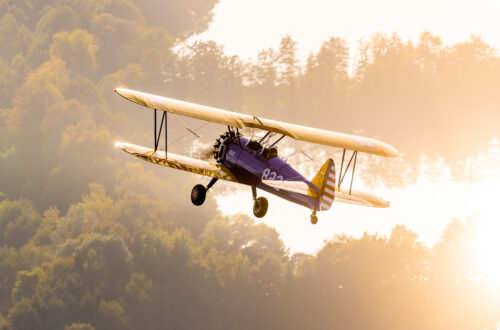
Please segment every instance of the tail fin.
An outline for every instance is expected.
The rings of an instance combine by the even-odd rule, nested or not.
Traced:
[[[335,166],[334,162],[330,157],[324,164],[319,171],[312,180],[311,182],[319,188],[320,188],[319,201],[319,211],[325,211],[330,209],[335,197],[336,177]]]

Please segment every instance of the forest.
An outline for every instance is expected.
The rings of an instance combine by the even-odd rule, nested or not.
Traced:
[[[405,41],[396,35],[375,34],[351,50],[341,36],[333,36],[303,62],[296,55],[297,45],[291,36],[284,36],[276,49],[262,49],[257,58],[245,60],[225,53],[222,45],[190,38],[208,28],[217,0],[50,0],[0,0],[0,329],[472,329],[497,329],[500,323],[500,287],[485,280],[472,253],[477,222],[471,216],[450,220],[437,245],[426,246],[416,233],[399,224],[389,235],[366,234],[358,238],[342,235],[332,236],[316,254],[290,253],[276,230],[245,215],[224,216],[211,195],[203,209],[193,207],[187,195],[199,178],[131,159],[113,147],[117,139],[150,146],[152,115],[117,96],[112,89],[122,86],[199,103],[316,127],[378,138],[395,145],[403,155],[395,162],[379,162],[365,172],[388,186],[403,186],[414,180],[421,158],[440,159],[453,166],[455,180],[468,180],[472,174],[466,162],[500,133],[500,56],[479,36],[447,46],[438,36],[424,31],[417,42]],[[193,147],[193,136],[171,146],[179,154]],[[181,125],[168,127],[173,137],[187,133]],[[211,128],[200,130],[204,142],[210,141]]]

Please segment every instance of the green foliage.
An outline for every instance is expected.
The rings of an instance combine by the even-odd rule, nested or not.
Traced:
[[[0,58],[0,107],[5,108],[10,107],[14,95],[16,90],[20,84],[21,76],[14,70],[4,61]]]
[[[138,302],[142,304],[147,304],[152,302],[153,288],[153,284],[152,280],[148,278],[144,273],[133,273],[130,277],[129,281],[126,287],[127,293],[131,302]]]
[[[17,200],[15,201],[5,200],[0,203],[0,246],[5,246],[18,248],[28,242],[35,233],[40,225],[40,216],[30,201],[24,200]]]
[[[96,54],[98,50],[98,47],[92,35],[84,30],[80,29],[69,32],[60,32],[53,35],[53,42],[50,51],[50,56],[63,59],[67,63],[69,71],[70,69],[74,75],[83,75],[92,77],[92,73],[98,68],[98,64],[96,60]]]
[[[0,314],[0,330],[7,330],[8,328],[8,321],[6,320],[2,314]]]
[[[106,13],[116,17],[139,22],[144,24],[144,19],[139,9],[129,0],[104,0],[96,3],[93,14],[95,16]]]
[[[20,329],[25,330],[38,328],[42,328],[43,324],[38,311],[34,307],[29,299],[25,298],[19,302],[9,311],[9,315],[8,319],[11,327],[15,329]]]
[[[207,28],[217,0],[132,1],[42,0],[0,0],[0,190],[0,329],[156,329],[160,328],[187,329],[328,329],[332,328],[379,329],[493,329],[500,320],[498,295],[480,280],[471,254],[474,244],[467,236],[475,226],[459,221],[452,222],[434,248],[425,247],[414,232],[397,225],[388,237],[366,234],[359,238],[336,236],[315,255],[290,254],[275,230],[242,215],[227,217],[218,213],[212,196],[202,210],[193,208],[181,191],[188,192],[196,178],[123,158],[113,146],[115,139],[150,145],[150,117],[112,93],[113,88],[123,86],[291,122],[349,132],[355,127],[394,143],[408,156],[391,165],[373,160],[364,175],[380,178],[390,185],[401,185],[417,178],[411,162],[420,152],[458,159],[498,133],[500,69],[497,53],[479,37],[445,47],[440,38],[426,31],[415,44],[393,35],[378,34],[359,44],[357,63],[349,63],[349,49],[341,37],[327,39],[302,68],[296,53],[297,43],[286,35],[277,49],[263,50],[255,60],[242,61],[211,41],[178,43]],[[184,152],[192,140],[169,146],[174,152]],[[213,141],[210,130],[204,130],[201,142]],[[168,123],[174,137],[185,130]]]
[[[24,84],[19,88],[16,96],[13,102],[14,107],[10,119],[11,124],[17,129],[21,129],[20,124],[24,130],[28,124],[38,131],[42,120],[44,116],[46,108],[65,99],[62,92],[69,81],[69,73],[64,62],[60,59],[55,59],[46,62],[35,71],[29,74]]]
[[[49,41],[51,36],[61,31],[73,30],[78,26],[78,22],[77,17],[74,11],[71,7],[65,6],[50,8],[40,19],[37,23],[35,30],[39,38],[43,38]]]
[[[188,46],[184,53],[179,59],[177,65],[177,71],[181,73],[180,79],[171,78],[171,80],[182,84],[185,95],[183,97],[193,98],[195,97],[203,103],[232,107],[239,106],[241,91],[241,75],[242,67],[238,58],[225,55],[222,47],[211,41],[205,42],[197,41]]]
[[[24,298],[28,298],[34,295],[36,287],[42,275],[42,270],[37,268],[32,271],[22,271],[18,272],[16,281],[12,290],[12,300],[15,302],[19,302]]]
[[[74,252],[75,266],[80,271],[87,281],[87,284],[91,287],[99,287],[104,280],[109,290],[114,289],[109,285],[118,286],[122,281],[126,281],[131,270],[132,257],[121,237],[113,236],[103,236],[94,234],[84,240],[80,246],[76,248]]]
[[[182,0],[170,1],[153,0],[147,2],[135,0],[135,4],[143,13],[147,21],[152,25],[158,25],[164,28],[175,37],[184,39],[196,33],[200,33],[207,29],[213,15],[212,9],[220,0],[200,0],[180,1]],[[164,13],[172,13],[173,11],[177,15],[170,15],[167,20]]]
[[[2,312],[5,313],[9,305],[10,307],[11,300],[10,296],[13,287],[16,280],[17,273],[22,267],[22,263],[23,261],[19,259],[20,254],[13,248],[6,248],[4,247],[0,249],[0,304],[2,307]]]
[[[321,329],[340,324],[347,328],[364,328],[379,324],[381,328],[402,328],[411,319],[414,328],[428,328],[439,323],[439,328],[454,328],[459,324],[488,326],[499,320],[494,308],[482,310],[480,318],[475,321],[466,314],[455,322],[458,309],[445,303],[449,294],[468,296],[471,289],[476,291],[470,302],[471,309],[480,299],[492,300],[491,293],[483,283],[476,281],[473,264],[466,259],[471,248],[468,234],[473,223],[453,222],[444,233],[442,241],[432,250],[423,246],[416,234],[401,226],[395,227],[389,238],[366,234],[358,239],[340,236],[328,242],[316,256],[300,255],[289,256],[275,231],[263,225],[256,225],[246,217],[216,217],[208,223],[199,239],[193,238],[187,230],[178,228],[170,233],[163,228],[171,226],[152,219],[134,217],[126,221],[136,229],[130,232],[120,231],[110,235],[106,226],[96,226],[96,219],[103,223],[116,223],[131,211],[120,210],[129,203],[113,200],[100,185],[93,185],[78,206],[73,206],[62,218],[56,208],[44,213],[43,227],[52,232],[52,240],[44,242],[58,248],[49,258],[29,257],[28,250],[18,255],[15,249],[0,249],[2,280],[15,276],[15,282],[3,281],[0,288],[10,288],[11,302],[2,302],[1,306],[9,306],[7,321],[13,328],[80,326],[94,325],[99,328],[137,328],[152,329],[167,323],[177,327],[231,328],[243,323],[245,328],[302,328],[313,320],[316,328]],[[131,207],[139,214],[144,213],[155,204],[142,202]],[[422,307],[425,313],[439,311],[441,318],[421,319]],[[70,222],[84,225],[71,228],[64,224],[65,219],[76,217],[77,208],[80,214]],[[353,308],[364,313],[363,319],[352,313]],[[441,297],[433,303],[422,303],[433,297]],[[40,249],[28,246],[21,248]],[[29,261],[22,265],[18,261]]]
[[[95,327],[88,323],[73,323],[73,324],[65,326],[64,329],[65,330],[95,330]]]
[[[128,318],[126,312],[118,301],[114,300],[110,301],[106,301],[102,300],[99,305],[97,318],[96,323],[96,327],[104,329],[127,329],[128,322]]]
[[[14,56],[26,50],[31,41],[31,36],[29,30],[23,25],[18,22],[13,14],[7,12],[0,20],[0,45],[3,45],[0,49],[0,57],[9,63],[14,57]]]
[[[288,35],[282,38],[277,56],[278,66],[278,85],[292,85],[300,68],[299,64],[299,60],[296,54],[297,48],[297,44],[292,38]]]

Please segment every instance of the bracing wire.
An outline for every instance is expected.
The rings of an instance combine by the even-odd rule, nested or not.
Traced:
[[[169,147],[179,142],[187,137],[194,134],[192,133],[198,131],[211,124],[214,124],[211,122],[207,122],[191,131],[189,128],[189,133],[187,133],[180,137],[169,143],[168,143],[167,147]],[[165,150],[165,147],[161,148],[158,150]]]

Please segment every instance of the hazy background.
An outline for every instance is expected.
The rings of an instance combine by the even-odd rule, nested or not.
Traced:
[[[447,1],[438,4],[385,1],[378,6],[360,0],[349,4],[310,2],[306,8],[298,2],[275,1],[270,4],[221,1],[60,0],[56,1],[0,0],[0,328],[14,329],[237,328],[469,329],[496,329],[500,321],[500,287],[498,186],[500,182],[500,58],[495,48],[499,42],[493,14],[499,5],[491,1],[479,1],[473,6]],[[268,216],[257,222],[252,218],[250,189],[218,182],[202,208],[192,207],[189,197],[192,186],[207,179],[141,162],[113,148],[116,140],[151,146],[152,112],[119,98],[112,89],[119,86],[315,127],[378,138],[398,147],[402,155],[395,159],[361,156],[354,185],[386,196],[394,205],[384,211],[337,204],[321,216],[318,226],[309,225],[308,210],[272,197]],[[202,135],[198,141],[178,121],[169,120],[169,151],[188,155],[210,146],[225,127],[187,119],[186,123]],[[341,158],[337,150],[284,139],[279,153],[303,172],[311,176],[327,157]],[[297,151],[301,150],[314,157],[311,161]]]

